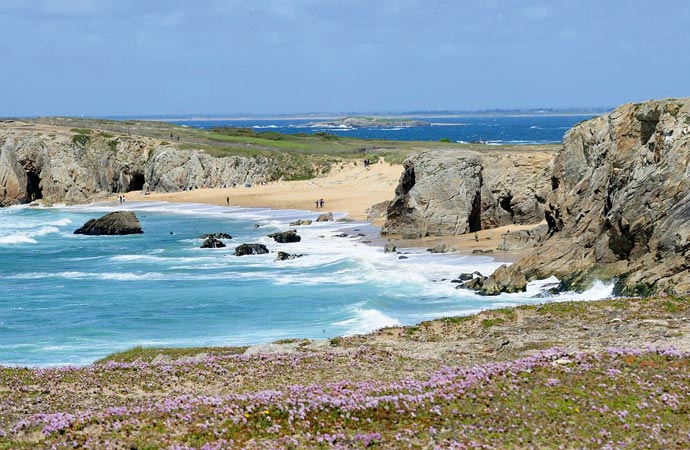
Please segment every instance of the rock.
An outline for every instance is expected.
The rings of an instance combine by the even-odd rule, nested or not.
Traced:
[[[232,236],[226,233],[225,233],[219,232],[221,233],[210,233],[199,236],[199,239],[204,239],[204,240],[209,238],[220,239],[232,239]]]
[[[312,224],[312,220],[309,220],[302,219],[292,222],[289,223],[289,226],[303,226],[310,225]]]
[[[544,191],[548,190],[550,177],[546,169],[553,154],[547,151],[495,152],[451,151],[435,150],[421,153],[408,158],[404,163],[404,170],[386,214],[386,221],[381,231],[382,235],[398,234],[408,238],[417,238],[427,236],[457,235],[510,224],[535,224],[544,219]]]
[[[486,280],[486,277],[480,276],[479,276],[463,283],[457,286],[456,285],[456,289],[465,289],[474,290],[476,291],[482,288],[484,280]]]
[[[333,214],[330,212],[328,213],[321,214],[317,217],[316,222],[322,222],[333,221]]]
[[[644,103],[623,105],[609,114],[580,123],[566,133],[562,148],[553,160],[545,210],[548,233],[536,251],[516,262],[515,266],[530,280],[546,278],[553,275],[562,280],[561,289],[582,291],[590,286],[594,279],[617,280],[614,291],[617,295],[646,296],[658,291],[681,294],[690,291],[690,142],[690,98],[648,101]]]
[[[279,251],[277,254],[276,261],[280,261],[291,260],[300,257],[304,256],[304,254],[290,254],[285,252]]]
[[[266,246],[262,244],[242,244],[235,248],[234,254],[235,256],[254,255],[267,254],[269,252]]]
[[[0,147],[0,207],[23,203],[32,200],[27,198],[27,176],[23,168],[19,163],[12,145],[5,144]]]
[[[92,219],[88,221],[81,227],[73,232],[74,234],[95,235],[119,235],[138,234],[143,233],[140,223],[135,213],[127,211],[117,211],[105,215],[97,219]]]
[[[493,250],[491,249],[474,249],[472,252],[472,254],[489,254],[493,253]]]
[[[460,281],[465,282],[463,281],[468,281],[474,278],[475,276],[475,275],[468,273],[462,273],[456,278]]]
[[[541,225],[532,229],[528,230],[510,231],[501,235],[502,241],[498,248],[499,250],[506,251],[522,250],[535,247],[541,244],[546,237],[548,230],[548,225]]]
[[[296,230],[288,230],[288,231],[273,233],[266,236],[270,238],[273,238],[275,242],[282,243],[287,243],[300,242],[301,238],[296,232]]]
[[[208,236],[203,242],[200,248],[222,248],[226,247],[226,246],[221,240]]]
[[[277,179],[283,176],[303,176],[314,170],[323,174],[328,164],[307,167],[291,155],[283,155],[280,159],[264,156],[238,156],[214,157],[200,150],[181,150],[168,145],[160,145],[150,138],[141,136],[93,132],[77,133],[71,129],[92,127],[90,121],[71,118],[40,118],[22,123],[0,123],[0,206],[32,202],[36,199],[43,199],[47,204],[59,203],[76,204],[106,198],[111,192],[123,193],[135,190],[170,192],[207,187],[218,187],[235,183],[239,185]],[[98,126],[106,130],[110,127],[122,130],[121,123],[102,120]],[[36,125],[50,125],[54,131],[47,133]],[[135,124],[133,131],[141,126]]]
[[[428,252],[435,253],[441,253],[454,252],[458,250],[455,247],[440,243],[432,248],[427,249]]]
[[[527,283],[525,276],[520,270],[512,266],[502,265],[489,277],[482,281],[482,285],[478,292],[481,295],[497,295],[503,292],[510,293],[521,292],[525,292]]]
[[[382,218],[385,218],[387,210],[391,202],[390,199],[382,202],[374,204],[365,211],[367,215],[367,220],[371,221]]]
[[[390,243],[384,245],[384,253],[391,253],[396,252],[396,248],[395,244],[390,244]]]
[[[334,222],[339,223],[348,223],[353,222],[353,219],[349,217],[343,217],[338,219]]]
[[[348,234],[346,233],[341,233],[333,235],[333,237],[338,237],[343,238],[348,236]]]
[[[410,259],[406,256],[402,255],[398,257],[399,260]]]

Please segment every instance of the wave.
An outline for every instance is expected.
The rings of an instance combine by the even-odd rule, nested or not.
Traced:
[[[59,229],[55,227],[51,226],[43,226],[36,230],[27,232],[17,233],[5,236],[0,237],[0,244],[36,244],[37,240],[33,238],[44,236],[48,234],[54,233],[58,233]]]
[[[280,128],[279,126],[275,125],[267,125],[265,126],[255,125],[251,127],[254,129],[275,129]]]
[[[363,309],[356,306],[353,310],[354,316],[353,318],[333,323],[334,326],[345,328],[344,335],[348,336],[351,335],[367,333],[381,328],[393,326],[399,326],[402,324],[396,319],[391,317],[376,309]]]
[[[0,237],[0,244],[21,244],[25,243],[32,244],[36,244],[37,242],[36,240],[25,235],[21,234],[12,235]]]

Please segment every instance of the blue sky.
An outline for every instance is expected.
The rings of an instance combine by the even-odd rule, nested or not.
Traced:
[[[686,0],[466,0],[198,0],[0,0],[0,36],[4,45],[0,65],[0,116],[33,115],[107,115],[334,112],[399,112],[413,110],[471,110],[500,108],[577,107],[609,107],[630,101],[690,95],[690,2]]]

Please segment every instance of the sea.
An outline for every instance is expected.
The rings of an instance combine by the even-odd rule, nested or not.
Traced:
[[[376,241],[378,230],[365,222],[320,222],[298,228],[301,243],[276,244],[267,234],[288,229],[291,221],[316,218],[318,212],[245,208],[158,202],[137,202],[134,196],[124,204],[113,202],[74,206],[33,207],[24,205],[0,209],[0,366],[86,365],[114,352],[138,346],[221,346],[252,345],[290,338],[322,339],[368,332],[385,326],[408,325],[435,318],[471,314],[484,309],[574,299],[592,300],[611,296],[612,285],[599,283],[585,293],[544,294],[545,289],[557,282],[556,278],[530,283],[525,293],[483,297],[456,287],[452,280],[462,273],[478,271],[487,276],[503,263],[487,255],[433,254],[422,249],[402,248],[395,253],[384,253],[381,241]],[[72,233],[88,220],[116,210],[134,211],[140,220],[144,234],[124,236],[85,236]],[[225,249],[201,249],[199,235],[220,232],[231,234]],[[234,257],[234,248],[241,243],[264,243],[271,254]],[[502,141],[542,142],[562,139],[563,129],[559,136],[516,133],[502,137]],[[531,118],[536,130],[566,126],[550,116],[541,120]],[[276,261],[277,251],[303,255],[292,260]],[[486,132],[480,140],[499,140]],[[335,219],[345,216],[343,212],[335,212]]]
[[[578,122],[592,118],[593,114],[580,114],[576,115],[494,115],[449,117],[444,116],[436,117],[406,117],[406,119],[425,121],[431,126],[352,127],[344,125],[321,125],[327,122],[333,122],[333,119],[313,118],[304,119],[278,118],[263,119],[259,118],[234,119],[190,118],[168,118],[163,120],[180,125],[208,129],[218,127],[233,127],[250,128],[257,132],[275,132],[289,134],[325,132],[347,137],[371,139],[410,141],[437,141],[444,139],[458,143],[473,143],[480,142],[496,145],[512,144],[517,145],[557,143],[561,142],[565,132]]]

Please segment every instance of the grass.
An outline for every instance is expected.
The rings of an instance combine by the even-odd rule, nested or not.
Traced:
[[[179,348],[157,347],[146,347],[138,346],[125,351],[114,353],[99,360],[94,364],[103,364],[109,362],[128,363],[138,361],[151,362],[157,355],[163,355],[175,359],[186,356],[195,356],[201,353],[205,353],[208,355],[223,355],[242,354],[248,347],[199,347]]]

